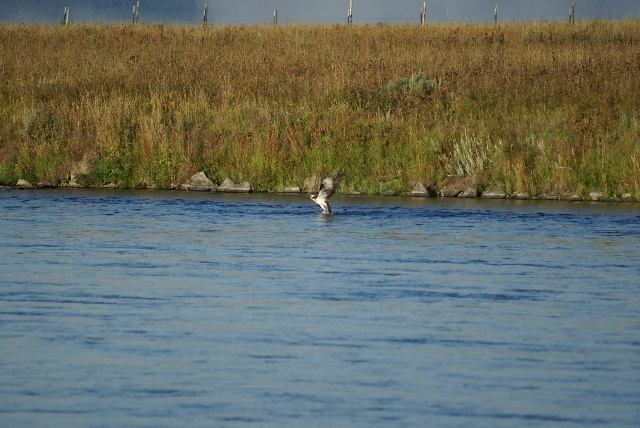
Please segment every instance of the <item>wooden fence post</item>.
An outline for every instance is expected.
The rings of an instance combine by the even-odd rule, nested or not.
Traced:
[[[575,23],[575,2],[572,2],[570,10],[570,17],[569,19],[571,23]]]
[[[273,23],[276,28],[278,25],[278,11],[276,10],[274,10],[274,14]]]
[[[205,4],[204,8],[203,17],[203,27],[206,27],[208,22],[208,4]]]
[[[135,6],[134,4],[133,11],[133,23],[134,25],[138,23],[139,13],[140,8],[140,4],[139,0]]]
[[[499,14],[499,4],[496,4],[494,12],[495,14],[495,24],[498,24]]]
[[[421,16],[420,23],[421,27],[423,27],[425,26],[426,14],[426,2],[423,2],[423,7],[421,12]]]
[[[352,24],[352,14],[353,2],[354,1],[350,0],[350,3],[348,13],[348,24]]]
[[[68,26],[69,23],[70,7],[66,7],[64,8],[64,12],[63,21],[65,26]]]

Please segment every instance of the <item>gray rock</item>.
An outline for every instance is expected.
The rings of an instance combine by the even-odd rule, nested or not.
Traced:
[[[456,197],[467,190],[476,187],[475,178],[470,176],[448,176],[439,186],[439,190],[437,194],[443,197]]]
[[[557,200],[559,199],[558,195],[547,193],[543,193],[539,195],[534,199],[541,200]]]
[[[425,197],[430,195],[427,189],[424,185],[424,184],[420,182],[415,185],[411,192],[411,196],[421,197]]]
[[[77,188],[82,187],[82,185],[78,183],[75,178],[71,178],[68,184],[68,187]]]
[[[512,194],[514,199],[522,200],[529,199],[529,195],[526,193],[521,191],[517,191]]]
[[[473,188],[467,188],[458,194],[457,198],[477,198],[478,194],[477,190]]]
[[[568,201],[573,202],[577,202],[582,201],[582,197],[580,195],[576,194],[571,194],[567,199]]]
[[[503,190],[501,189],[491,189],[486,192],[482,193],[481,197],[485,199],[504,199],[507,197],[507,193]]]
[[[631,193],[623,193],[621,196],[621,200],[625,202],[634,202],[635,200],[635,199]]]
[[[462,190],[447,186],[440,189],[438,192],[438,195],[442,197],[457,197],[462,191]]]
[[[387,190],[383,192],[382,191],[382,196],[397,196],[397,192],[396,192],[392,190]]]
[[[201,171],[191,176],[189,184],[189,190],[196,191],[217,191],[218,186],[209,179],[203,171]]]
[[[604,195],[603,192],[599,191],[591,191],[590,194],[589,194],[592,201],[599,201],[603,200]]]
[[[22,178],[17,181],[16,186],[22,188],[30,188],[34,187],[30,182]]]
[[[236,183],[227,178],[218,186],[217,190],[220,192],[241,193],[248,193],[252,192],[252,188],[249,182]]]
[[[301,193],[301,188],[298,186],[290,186],[277,190],[277,193]]]

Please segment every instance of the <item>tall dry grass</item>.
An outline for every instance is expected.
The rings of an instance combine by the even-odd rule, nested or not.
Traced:
[[[204,170],[214,179],[250,180],[256,189],[266,190],[303,182],[305,177],[323,171],[348,170],[344,187],[365,192],[378,192],[380,182],[389,182],[402,191],[419,181],[436,184],[448,175],[469,175],[481,190],[494,187],[537,194],[583,193],[596,189],[613,196],[629,191],[640,197],[640,21],[628,20],[611,22],[545,23],[494,25],[371,26],[193,27],[167,26],[74,26],[0,25],[0,183],[11,184],[20,178],[61,183],[81,161],[88,168],[82,178],[88,186],[113,182],[124,187],[153,186],[166,187],[185,181],[196,170]]]

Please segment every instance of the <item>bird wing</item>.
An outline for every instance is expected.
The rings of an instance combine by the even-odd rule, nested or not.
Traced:
[[[345,175],[344,173],[340,173],[334,178],[330,177],[326,177],[322,182],[318,194],[318,198],[327,199],[331,197],[342,181]]]

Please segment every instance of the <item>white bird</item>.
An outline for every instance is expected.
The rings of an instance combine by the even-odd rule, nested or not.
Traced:
[[[344,173],[340,173],[335,178],[329,177],[324,178],[321,183],[320,188],[317,195],[311,195],[311,199],[322,208],[322,214],[332,214],[331,208],[329,204],[329,200],[342,181],[345,175]]]

